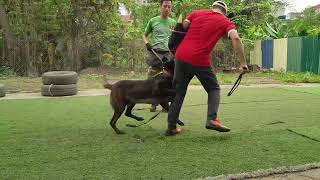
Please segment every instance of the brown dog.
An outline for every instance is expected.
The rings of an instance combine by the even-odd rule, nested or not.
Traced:
[[[104,85],[104,87],[111,90],[110,103],[114,110],[114,114],[110,122],[111,126],[117,134],[124,134],[124,132],[119,130],[116,126],[116,123],[126,108],[125,115],[140,121],[145,120],[141,117],[139,117],[132,114],[132,110],[136,103],[151,104],[160,104],[168,112],[169,108],[168,102],[172,101],[175,95],[175,91],[172,89],[172,85],[174,66],[173,60],[170,64],[165,64],[163,72],[159,74],[151,79],[145,80],[121,80],[114,84],[109,84],[107,81]],[[185,125],[179,119],[179,125]]]

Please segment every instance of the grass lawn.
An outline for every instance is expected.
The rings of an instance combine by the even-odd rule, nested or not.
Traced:
[[[162,113],[149,124],[138,128],[125,127],[125,123],[136,123],[136,121],[122,116],[117,126],[128,134],[123,135],[116,135],[108,124],[113,112],[110,107],[107,96],[92,97],[51,98],[47,99],[25,100],[0,100],[0,179],[127,179],[191,179],[224,174],[245,172],[283,166],[292,166],[316,162],[320,162],[320,142],[305,137],[309,134],[313,136],[319,135],[320,126],[319,122],[320,116],[320,95],[316,89],[297,88],[293,89],[269,88],[245,88],[237,90],[231,97],[226,97],[227,90],[223,90],[220,117],[223,123],[232,128],[230,133],[219,133],[204,129],[206,114],[206,95],[203,90],[189,90],[182,111],[181,118],[186,124],[181,135],[174,137],[167,137],[161,136],[166,127],[166,114]],[[137,110],[133,113],[148,118],[155,114],[145,110]],[[150,107],[145,105],[138,105],[137,108]],[[313,129],[311,134],[307,129]],[[290,131],[297,130],[297,134]]]

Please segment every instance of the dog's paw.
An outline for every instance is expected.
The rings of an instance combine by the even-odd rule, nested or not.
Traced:
[[[177,122],[180,126],[184,126],[185,125],[181,120],[177,120],[179,121]]]
[[[139,121],[143,121],[145,119],[141,117],[137,117],[136,120]]]

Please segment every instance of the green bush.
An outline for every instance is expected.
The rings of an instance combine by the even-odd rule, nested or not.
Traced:
[[[277,77],[280,81],[288,83],[320,83],[320,75],[315,74],[313,73],[308,72],[304,73],[278,73],[281,74]]]
[[[0,79],[6,79],[10,77],[15,77],[16,75],[16,73],[14,71],[7,67],[0,67]]]

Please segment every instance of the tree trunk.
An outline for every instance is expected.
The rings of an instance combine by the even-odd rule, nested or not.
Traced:
[[[72,68],[75,70],[79,70],[81,66],[81,56],[79,32],[81,31],[81,27],[80,27],[77,25],[81,22],[78,21],[81,21],[80,12],[79,2],[75,0],[72,0],[71,3],[73,11],[73,18],[71,18],[72,22],[71,23],[70,35],[71,39],[71,53]]]
[[[11,61],[9,63],[11,67],[15,68],[15,64],[16,64],[15,60],[14,51],[16,47],[16,41],[11,30],[9,23],[8,15],[7,15],[4,7],[3,4],[0,3],[0,25],[4,31],[4,35],[6,44],[6,51],[8,55],[9,56],[5,57]]]
[[[36,67],[35,60],[36,62],[38,52],[37,51],[37,33],[35,29],[36,25],[34,14],[35,14],[35,5],[33,1],[31,0],[26,0],[28,1],[23,4],[22,12],[23,10],[23,14],[28,14],[28,16],[23,16],[22,19],[23,23],[27,26],[24,32],[24,52],[25,70],[25,75],[28,76],[32,75],[36,75],[37,69],[36,71]]]

